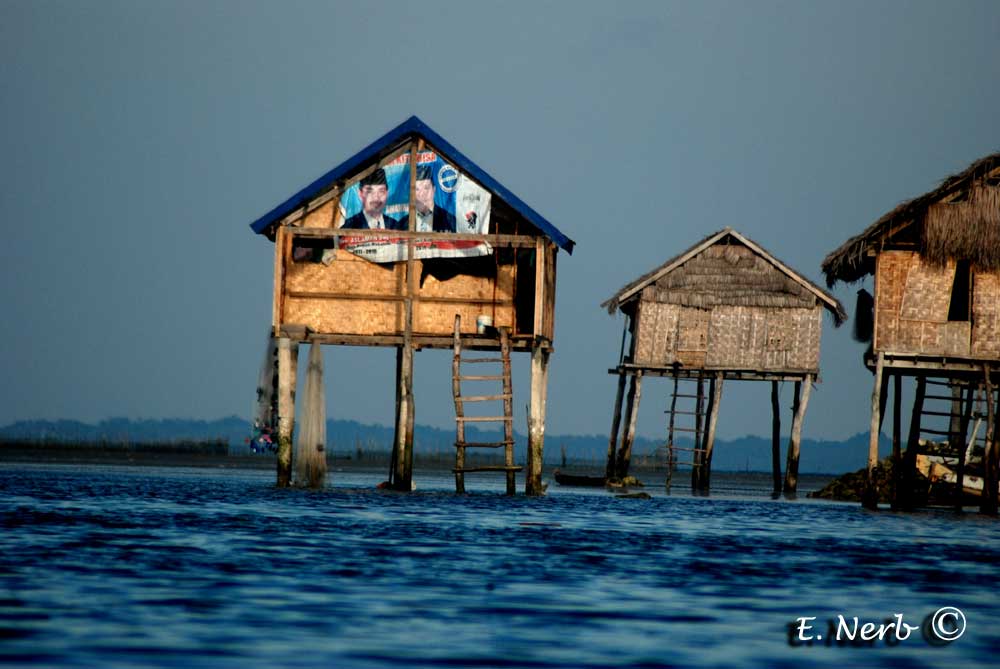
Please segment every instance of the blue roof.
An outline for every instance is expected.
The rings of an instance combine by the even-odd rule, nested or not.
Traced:
[[[410,137],[421,137],[436,150],[461,170],[496,195],[568,253],[572,253],[575,242],[562,233],[553,225],[503,186],[415,116],[411,117],[404,122],[367,146],[356,154],[309,184],[250,225],[254,232],[264,235],[271,226],[329,189],[335,182],[352,176],[370,164],[384,151],[392,148]]]

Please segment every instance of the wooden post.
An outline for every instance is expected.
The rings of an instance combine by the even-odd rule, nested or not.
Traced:
[[[286,337],[278,337],[277,342],[278,370],[278,439],[277,462],[277,487],[290,487],[291,481],[292,451],[295,409],[296,365],[298,346]]]
[[[991,371],[986,363],[984,366],[985,385],[987,408],[987,426],[983,459],[984,475],[984,489],[979,511],[985,515],[998,516],[998,482],[996,421],[997,410],[994,401],[994,390],[991,379]]]
[[[916,380],[916,386],[909,429],[907,447],[905,451],[901,481],[902,489],[900,497],[900,507],[904,510],[912,510],[914,506],[913,494],[915,483],[916,456],[919,445],[919,440],[924,399],[926,392],[926,377],[918,376]]]
[[[696,491],[700,490],[701,470],[705,465],[702,432],[703,424],[703,417],[702,412],[704,397],[703,379],[700,375],[697,380],[697,386],[694,416],[695,420],[694,433],[694,441],[692,455],[692,491]]]
[[[893,491],[891,506],[892,510],[900,510],[900,502],[901,472],[903,466],[901,452],[901,375],[897,372],[893,378],[893,419],[892,442],[892,469]]]
[[[880,434],[887,410],[888,387],[891,374],[884,374],[881,383],[879,399],[880,412],[879,419],[879,432]]]
[[[412,454],[408,453],[412,447],[412,419],[410,415],[412,411],[412,376],[413,354],[413,347],[405,344],[398,348],[397,361],[398,396],[397,423],[395,427],[394,450],[395,469],[393,477],[393,489],[401,491],[410,491],[412,487]]]
[[[716,376],[710,380],[709,401],[705,439],[704,457],[699,480],[701,489],[707,492],[710,488],[710,481],[712,458],[717,421],[721,400],[724,378],[722,372],[717,372]]]
[[[960,421],[960,433],[958,441],[958,455],[955,500],[955,511],[959,513],[963,512],[964,492],[964,482],[966,463],[966,454],[967,446],[966,439],[973,406],[975,387],[972,383],[968,383],[965,390],[966,398]]]
[[[403,348],[397,345],[396,350],[395,385],[394,434],[388,478],[389,487],[395,490],[397,464],[400,462],[398,448],[398,427],[400,424],[402,401],[402,376],[401,378],[402,366]]]
[[[550,352],[547,340],[536,336],[533,343],[531,358],[530,401],[528,421],[529,425],[529,435],[527,458],[527,469],[525,479],[525,494],[535,496],[543,494],[542,475],[547,387],[548,365]]]
[[[807,409],[810,396],[813,378],[813,374],[806,374],[802,382],[796,382],[796,397],[794,403],[795,408],[792,423],[787,456],[784,489],[785,494],[794,496],[797,490],[797,486],[801,441],[802,426]]]
[[[876,468],[878,464],[878,443],[881,408],[880,403],[880,395],[884,363],[884,353],[880,351],[877,358],[874,382],[871,403],[871,419],[866,483],[863,498],[864,507],[871,510],[877,509],[878,503],[878,489],[876,479]]]
[[[634,441],[638,411],[641,398],[641,392],[642,370],[637,370],[632,376],[629,387],[625,413],[625,429],[618,455],[615,474],[617,479],[622,479],[628,475],[632,446]]]
[[[607,455],[605,478],[607,480],[614,478],[616,473],[616,454],[618,437],[620,429],[622,410],[622,405],[626,380],[626,376],[624,371],[619,371],[617,388]]]
[[[679,383],[678,377],[675,373],[673,377],[671,401],[669,410],[667,452],[667,470],[665,480],[665,489],[669,494],[672,484],[672,479],[676,463],[676,450],[674,442],[675,432],[676,408]]]
[[[464,418],[464,406],[461,400],[461,383],[460,376],[461,352],[460,329],[460,315],[456,314],[453,339],[452,387],[455,404],[456,418]],[[460,494],[465,493],[464,482],[464,474],[461,470],[465,467],[465,420],[456,420],[456,456],[455,475],[456,493]]]
[[[511,380],[510,345],[510,329],[506,327],[500,328],[503,375],[504,433],[505,466],[508,468],[506,472],[506,495],[516,495],[516,484],[514,454],[514,435],[512,418],[513,412],[513,392]],[[565,451],[563,451],[563,458],[565,461]]]
[[[780,495],[782,490],[782,475],[780,459],[780,411],[778,391],[778,381],[771,381],[772,430],[772,458],[773,492],[774,496]]]

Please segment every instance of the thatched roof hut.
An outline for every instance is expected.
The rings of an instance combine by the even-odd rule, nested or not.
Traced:
[[[695,488],[708,489],[715,428],[724,380],[771,381],[772,387],[773,426],[778,424],[777,383],[788,380],[795,384],[793,420],[784,490],[792,493],[796,489],[801,428],[812,382],[818,376],[822,311],[829,311],[838,326],[847,316],[837,300],[746,237],[728,227],[710,235],[682,253],[628,284],[601,305],[611,313],[620,310],[629,317],[630,347],[613,372],[619,376],[605,476],[623,478],[628,471],[643,376],[671,377],[674,381],[667,440],[670,464],[676,462],[674,450],[691,452],[692,483]],[[778,430],[773,428],[773,464],[776,492],[781,490]],[[695,433],[694,449],[674,445],[674,430]],[[626,402],[622,445],[616,454],[626,376],[632,379]],[[677,385],[681,379],[697,382],[695,391],[680,392]],[[678,407],[678,399],[697,397],[691,412]],[[702,380],[710,383],[707,410],[702,403]],[[694,427],[678,427],[678,417],[694,417]]]
[[[864,361],[874,372],[866,505],[875,509],[877,494],[874,471],[878,460],[878,435],[885,408],[889,378],[894,377],[894,413],[899,414],[902,376],[917,378],[904,472],[911,476],[922,433],[952,443],[961,482],[966,454],[975,450],[965,444],[974,396],[992,405],[1000,371],[1000,152],[979,159],[963,171],[944,180],[938,188],[897,206],[828,255],[821,265],[829,287],[840,281],[851,283],[874,274],[874,301],[862,307],[873,315],[872,344]],[[987,489],[992,486],[991,509],[996,512],[997,449],[992,443],[993,455],[985,456]],[[893,506],[909,507],[913,481],[895,488],[900,493]],[[897,417],[893,428],[894,456],[899,460],[900,429]],[[949,387],[949,394],[925,392],[928,383]],[[945,417],[948,425],[928,427],[922,422]],[[994,425],[987,425],[986,434],[994,433]]]

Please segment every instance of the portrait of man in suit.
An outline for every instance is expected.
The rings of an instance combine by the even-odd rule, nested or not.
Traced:
[[[358,193],[362,203],[362,211],[348,218],[340,228],[345,229],[376,229],[395,230],[406,229],[406,225],[401,225],[399,221],[385,214],[385,209],[388,198],[388,186],[385,170],[380,167],[362,179],[358,186]]]
[[[417,222],[415,230],[419,232],[456,232],[455,218],[452,213],[441,207],[434,206],[435,187],[431,165],[418,165],[416,170],[415,193],[415,209]],[[409,229],[409,216],[407,215],[401,221],[401,229]]]

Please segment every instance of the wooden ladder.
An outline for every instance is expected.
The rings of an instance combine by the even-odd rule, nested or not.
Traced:
[[[460,333],[460,316],[456,314],[453,338],[452,383],[456,417],[456,465],[454,469],[457,493],[465,493],[464,474],[472,472],[504,472],[506,476],[506,493],[513,496],[516,491],[515,474],[523,468],[514,464],[514,449],[509,328],[499,328],[501,357],[487,357],[481,358],[463,357]],[[465,437],[465,425],[472,422],[482,423],[503,422],[503,440],[494,442],[468,442]],[[504,465],[492,465],[465,467],[466,448],[497,448],[504,447],[505,455]],[[500,394],[490,395],[461,395],[462,381],[502,381],[502,390]],[[503,405],[503,416],[465,416],[465,403],[501,401]],[[502,364],[501,373],[462,375],[462,364]]]
[[[673,386],[669,411],[664,411],[669,415],[668,424],[668,434],[666,446],[667,456],[667,469],[665,487],[670,488],[674,471],[678,465],[686,465],[691,467],[694,473],[702,465],[705,452],[703,434],[706,395],[704,387],[704,378],[698,377],[693,389],[682,389],[679,384],[680,379],[676,375],[673,379]],[[678,446],[675,442],[676,432],[691,433],[694,437],[693,448]],[[694,427],[677,426],[677,416],[694,418]],[[679,461],[677,451],[690,454],[690,460]],[[678,399],[682,400],[682,408],[678,408]]]

